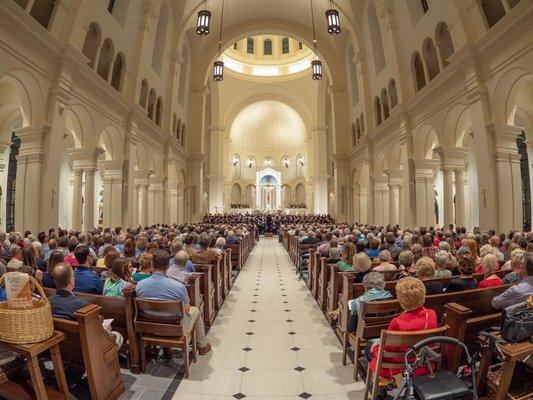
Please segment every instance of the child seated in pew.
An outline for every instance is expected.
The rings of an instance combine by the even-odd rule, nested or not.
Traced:
[[[132,277],[133,283],[137,283],[144,279],[148,278],[152,274],[153,270],[153,255],[149,253],[143,253],[139,258],[139,270],[133,273]]]
[[[405,310],[402,314],[392,319],[388,326],[387,330],[392,331],[411,331],[428,330],[437,328],[437,316],[435,311],[431,309],[426,309],[424,305],[426,294],[426,289],[423,284],[418,278],[408,277],[399,281],[396,286],[396,295],[401,307]],[[365,352],[370,360],[369,367],[375,373],[380,344],[379,340],[369,341]],[[383,378],[391,378],[396,375],[404,373],[399,369],[381,368],[378,375]],[[407,351],[407,347],[401,346],[389,346],[386,351],[393,352],[403,352]],[[415,369],[415,376],[421,375],[429,373],[426,367]],[[403,357],[390,360],[384,358],[383,363],[392,362],[403,362]]]
[[[123,290],[134,286],[131,276],[132,274],[132,270],[131,261],[125,257],[119,257],[113,262],[110,276],[105,281],[103,289],[103,295],[119,297],[123,296]]]

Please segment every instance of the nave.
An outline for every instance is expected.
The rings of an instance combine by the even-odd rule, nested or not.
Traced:
[[[191,367],[190,377],[181,381],[174,395],[173,400],[266,399],[277,399],[296,400],[303,399],[342,400],[362,398],[364,383],[353,381],[353,367],[349,365],[343,367],[341,363],[342,348],[305,284],[303,280],[299,281],[286,251],[276,238],[262,238],[254,248],[215,321],[207,337],[214,349],[208,356],[199,358]]]

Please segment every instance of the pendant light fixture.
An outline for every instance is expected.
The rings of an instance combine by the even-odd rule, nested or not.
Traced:
[[[328,33],[332,34],[333,35],[339,34],[341,31],[339,11],[333,7],[332,1],[331,0],[329,1],[330,5],[330,9],[327,10],[325,14],[326,16]]]
[[[224,68],[224,63],[221,59],[222,37],[223,22],[224,10],[224,4],[225,0],[222,0],[221,11],[220,30],[219,34],[218,51],[218,60],[214,62],[213,75],[213,80],[218,82],[223,80]]]
[[[311,15],[313,31],[313,46],[314,50],[315,58],[311,63],[312,75],[312,80],[322,80],[322,62],[318,59],[317,50],[317,44],[315,26],[314,15],[313,4],[313,0],[310,0]]]
[[[205,0],[204,5],[204,9],[199,11],[198,13],[197,24],[196,33],[199,35],[205,35],[209,34],[209,29],[211,16],[211,12],[207,10],[207,0]]]

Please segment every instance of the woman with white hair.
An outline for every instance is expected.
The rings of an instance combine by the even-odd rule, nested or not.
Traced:
[[[225,250],[224,249],[226,245],[226,239],[223,237],[218,237],[215,242],[215,245],[212,249],[214,252],[221,256]]]
[[[517,248],[510,253],[510,257],[511,257],[509,262],[513,272],[508,273],[502,280],[504,284],[518,283],[522,278],[521,273],[522,269],[524,260],[524,255],[525,251],[521,248]]]
[[[450,254],[442,250],[437,252],[434,259],[436,271],[435,274],[435,278],[447,278],[452,276],[452,272],[446,268],[448,263],[449,255]],[[441,243],[447,243],[442,241]]]

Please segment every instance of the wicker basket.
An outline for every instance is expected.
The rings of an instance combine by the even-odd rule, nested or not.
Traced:
[[[54,329],[51,308],[50,304],[41,286],[36,279],[30,276],[30,281],[37,289],[41,297],[40,300],[33,300],[33,309],[7,309],[7,302],[0,303],[0,341],[19,344],[24,344],[40,342],[50,338],[53,334]],[[0,285],[5,284],[3,275],[0,279]]]

